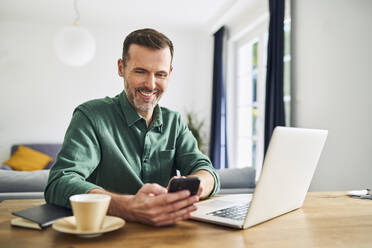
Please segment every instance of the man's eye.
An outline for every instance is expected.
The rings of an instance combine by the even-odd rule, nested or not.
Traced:
[[[135,73],[142,74],[145,72],[142,70],[135,70]]]
[[[157,77],[164,78],[168,75],[164,73],[159,73],[158,72]]]

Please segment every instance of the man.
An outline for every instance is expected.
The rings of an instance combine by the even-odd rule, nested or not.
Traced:
[[[111,195],[111,202],[108,210],[110,215],[118,216],[130,221],[134,221],[158,226],[169,225],[190,217],[190,213],[196,210],[195,203],[201,198],[215,194],[219,189],[219,179],[208,158],[198,150],[196,141],[178,113],[156,105],[167,87],[169,77],[172,71],[173,44],[166,36],[152,29],[144,29],[131,32],[124,41],[122,59],[118,59],[118,75],[124,78],[124,91],[115,97],[93,100],[78,106],[75,110],[61,149],[51,170],[44,197],[48,203],[69,207],[69,197],[74,194],[91,193],[101,193]],[[192,197],[187,190],[168,194],[167,186],[171,178],[176,175],[176,170],[180,171],[181,175],[199,177],[201,184],[198,194]]]

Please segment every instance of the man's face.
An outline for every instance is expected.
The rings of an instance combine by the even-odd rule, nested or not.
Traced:
[[[123,62],[120,58],[118,64],[119,75],[124,78],[125,90],[129,101],[138,113],[146,115],[148,113],[152,114],[153,109],[160,99],[167,87],[169,76],[172,70],[171,61],[171,54],[169,48],[160,49],[158,50],[135,44],[131,44],[129,48],[129,58],[124,67]]]

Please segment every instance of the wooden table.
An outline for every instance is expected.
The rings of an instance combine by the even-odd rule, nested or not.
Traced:
[[[321,193],[309,193],[302,208],[261,224],[245,230],[237,230],[194,221],[184,221],[169,227],[158,228],[135,223],[127,223],[122,229],[91,239],[56,232],[51,227],[41,231],[14,227],[10,227],[10,221],[13,217],[10,212],[42,204],[44,200],[8,200],[0,203],[0,247],[87,247],[91,248],[98,247],[199,247],[207,248],[212,247],[226,247],[230,248],[237,247],[296,247],[372,247],[372,201],[347,197],[344,192],[323,192]]]

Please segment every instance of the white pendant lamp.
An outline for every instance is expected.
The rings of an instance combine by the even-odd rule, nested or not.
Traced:
[[[55,37],[54,44],[55,51],[58,58],[65,64],[72,66],[82,66],[86,64],[94,57],[96,46],[94,37],[90,34],[88,30],[82,27],[78,26],[78,22],[80,18],[80,15],[77,6],[77,0],[74,0],[74,7],[76,14],[76,18],[72,26],[67,26],[60,30]]]

